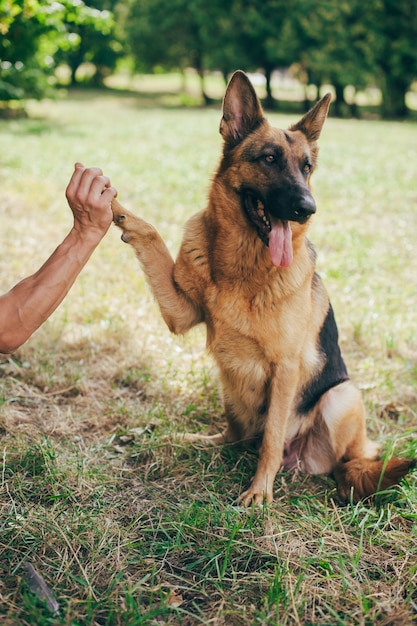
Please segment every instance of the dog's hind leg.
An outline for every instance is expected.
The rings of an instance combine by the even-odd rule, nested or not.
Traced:
[[[366,436],[365,411],[360,393],[349,380],[325,392],[320,402],[320,408],[323,420],[328,429],[330,442],[336,463],[332,469],[337,485],[338,493],[341,499],[347,501],[351,498],[356,501],[369,497],[398,483],[407,472],[416,465],[415,460],[409,459],[394,458],[387,461],[378,459],[379,446]]]
[[[173,277],[174,261],[163,240],[155,228],[150,224],[141,218],[124,209],[115,198],[112,202],[113,221],[123,232],[121,239],[132,246],[139,261],[144,271],[153,293],[158,303],[163,317],[170,331],[176,334],[183,334],[196,324],[202,321],[203,317],[200,308],[187,297],[175,283]]]
[[[360,458],[373,459],[377,458],[380,446],[368,438],[366,431],[366,413],[360,392],[351,381],[346,381],[333,387],[323,394],[319,404],[319,410],[329,433],[330,442],[334,457],[338,461],[343,458]]]

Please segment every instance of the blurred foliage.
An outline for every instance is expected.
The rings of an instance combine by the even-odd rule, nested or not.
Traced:
[[[0,100],[6,100],[43,97],[56,81],[55,72],[60,63],[64,63],[70,67],[72,84],[76,82],[76,72],[82,63],[89,62],[94,66],[93,80],[98,83],[115,68],[117,60],[122,48],[115,35],[115,21],[113,11],[114,2],[94,2],[94,7],[88,5],[81,0],[62,0],[58,2],[51,0],[0,0]],[[97,4],[102,4],[104,8],[98,9]],[[110,5],[109,9],[104,7]]]
[[[403,117],[407,116],[406,96],[417,77],[417,3],[413,0],[317,0],[313,3],[309,0],[215,0],[200,0],[0,0],[0,100],[42,97],[48,88],[56,83],[57,67],[64,65],[69,68],[69,83],[74,84],[85,78],[79,71],[82,65],[89,64],[88,80],[96,85],[102,84],[105,77],[114,72],[120,60],[127,61],[139,72],[181,70],[190,67],[199,72],[204,100],[210,102],[205,92],[204,77],[208,71],[218,70],[226,77],[236,68],[261,72],[265,75],[268,106],[273,104],[271,77],[275,70],[290,70],[306,87],[330,84],[335,88],[335,113],[346,111],[345,90],[348,85],[354,90],[377,86],[382,94],[382,114],[386,117]],[[355,115],[354,98],[350,98],[351,113]]]

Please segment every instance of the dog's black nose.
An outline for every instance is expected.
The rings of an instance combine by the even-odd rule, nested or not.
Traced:
[[[308,220],[309,217],[316,212],[316,206],[314,200],[311,196],[304,196],[297,201],[294,205],[293,210],[294,216],[294,220],[303,223]]]

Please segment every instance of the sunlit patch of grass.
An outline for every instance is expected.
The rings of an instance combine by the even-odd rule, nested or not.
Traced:
[[[0,362],[0,489],[0,611],[6,624],[98,624],[132,626],[143,624],[410,624],[416,616],[416,477],[413,473],[397,488],[371,502],[336,508],[332,478],[278,473],[273,506],[244,510],[235,503],[256,468],[257,452],[236,446],[211,449],[184,446],[173,436],[186,430],[215,432],[222,427],[221,401],[212,360],[205,352],[204,328],[197,328],[183,338],[170,337],[131,250],[120,242],[119,231],[112,228],[61,307],[17,354]],[[312,180],[319,210],[310,231],[318,253],[318,269],[326,283],[337,314],[342,347],[353,379],[363,389],[371,435],[383,442],[383,455],[417,456],[415,429],[417,413],[417,277],[415,162],[417,135],[416,125],[328,119],[321,138],[320,165]],[[102,167],[118,188],[121,202],[156,225],[175,255],[186,219],[204,206],[208,185],[220,151],[219,110],[165,109],[128,94],[79,93],[55,102],[32,103],[32,118],[0,123],[2,138],[2,168],[0,285],[2,292],[40,265],[72,224],[63,193],[75,160]],[[54,617],[30,590],[23,574],[25,561],[33,563],[60,602],[60,614]],[[272,121],[283,128],[296,120],[294,116],[272,115]]]

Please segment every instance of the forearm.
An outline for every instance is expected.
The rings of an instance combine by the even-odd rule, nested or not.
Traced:
[[[0,353],[11,353],[24,343],[41,324],[46,320],[62,301],[104,234],[96,231],[83,235],[73,228],[68,235],[42,267],[34,274],[24,279],[4,295],[0,297]]]

